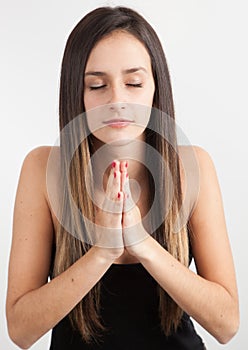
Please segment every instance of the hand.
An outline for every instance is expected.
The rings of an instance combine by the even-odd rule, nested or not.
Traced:
[[[126,250],[132,255],[138,257],[143,255],[147,242],[146,241],[150,236],[144,228],[142,223],[142,219],[140,211],[138,207],[135,203],[132,197],[130,186],[127,166],[124,167],[122,162],[120,166],[121,174],[121,187],[124,194],[123,213],[122,217],[123,239]]]
[[[122,231],[122,223],[123,201],[124,196],[121,187],[121,181],[120,162],[114,161],[112,165],[107,183],[106,191],[103,202],[100,207],[96,207],[95,228],[96,226],[94,244],[99,247],[104,256],[111,259],[115,259],[119,257],[124,251],[124,245]]]

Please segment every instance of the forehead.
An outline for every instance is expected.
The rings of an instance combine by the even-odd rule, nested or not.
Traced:
[[[87,61],[86,70],[96,69],[99,70],[110,69],[112,66],[113,70],[116,66],[118,66],[123,68],[129,66],[129,67],[144,66],[149,70],[151,65],[150,57],[146,48],[142,42],[138,40],[135,36],[127,32],[123,31],[117,31],[108,35],[99,41],[93,48]]]

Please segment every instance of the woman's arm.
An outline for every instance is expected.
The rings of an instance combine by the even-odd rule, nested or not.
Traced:
[[[213,163],[207,153],[196,146],[195,151],[199,162],[200,172],[200,188],[197,202],[190,220],[192,248],[198,274],[194,273],[175,259],[164,249],[151,236],[139,244],[131,248],[131,253],[136,255],[140,261],[149,272],[182,309],[191,316],[209,332],[221,343],[227,343],[237,331],[239,322],[238,296],[233,261],[227,233],[220,190]]]
[[[110,250],[93,247],[66,271],[48,283],[48,278],[51,260],[52,243],[54,238],[53,225],[46,194],[46,165],[50,150],[49,146],[33,150],[26,158],[22,168],[17,192],[14,213],[13,236],[9,268],[9,276],[6,309],[9,334],[12,340],[19,346],[25,349],[29,347],[70,312],[77,303],[83,298],[102,276],[116,257],[111,257]]]

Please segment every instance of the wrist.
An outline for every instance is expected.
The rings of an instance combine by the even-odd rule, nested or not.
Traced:
[[[127,249],[131,255],[135,256],[141,263],[145,261],[151,260],[153,259],[155,254],[154,253],[155,244],[157,243],[158,244],[154,239],[154,238],[149,235],[146,238],[141,241],[136,243],[133,245],[127,247]]]
[[[115,250],[113,253],[113,248],[105,248],[97,246],[93,246],[90,250],[95,256],[95,260],[96,258],[100,263],[110,265],[122,254],[121,249],[124,250],[121,248],[115,248]]]

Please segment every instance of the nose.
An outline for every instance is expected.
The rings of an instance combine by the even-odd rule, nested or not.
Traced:
[[[120,112],[125,110],[126,108],[125,104],[126,106],[126,104],[122,102],[117,102],[113,103],[110,103],[109,106],[109,110],[112,112],[118,113],[119,114]]]
[[[111,90],[111,95],[109,101],[109,108],[113,113],[113,111],[116,112],[123,110],[125,110],[126,106],[126,102],[125,98],[124,93],[121,88],[122,87],[113,87]]]

